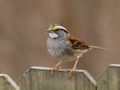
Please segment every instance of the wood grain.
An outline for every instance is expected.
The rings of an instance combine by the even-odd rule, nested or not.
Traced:
[[[19,88],[15,83],[8,75],[4,74],[0,74],[0,90],[19,90]]]
[[[108,67],[100,77],[98,80],[97,85],[97,90],[120,90],[120,65],[118,64],[112,64],[108,66]]]
[[[54,71],[53,78],[50,73],[50,68],[36,67],[32,67],[24,74],[23,75],[20,80],[20,89],[23,90],[96,90],[96,83],[95,81],[90,75],[87,71],[83,70],[76,70],[74,75],[69,79],[69,71],[65,69],[60,69],[56,71]]]

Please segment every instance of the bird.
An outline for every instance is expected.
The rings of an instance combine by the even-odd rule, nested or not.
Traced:
[[[69,69],[70,73],[69,77],[71,77],[74,73],[75,69],[76,71],[76,66],[79,60],[79,58],[83,56],[83,54],[90,50],[94,49],[105,50],[111,50],[109,49],[103,48],[101,47],[88,45],[82,41],[76,38],[76,37],[69,33],[67,29],[61,25],[59,24],[51,24],[48,29],[47,31],[49,35],[47,39],[47,49],[50,54],[55,58],[60,61],[59,62],[59,63],[54,66],[55,67],[51,69],[51,74],[53,74],[53,71],[59,69],[60,64],[63,62],[70,62],[75,61],[75,63],[72,69]]]

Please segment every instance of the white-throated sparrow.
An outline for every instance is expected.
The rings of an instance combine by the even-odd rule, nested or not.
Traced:
[[[109,49],[104,48],[96,46],[87,45],[83,42],[80,40],[76,38],[72,35],[68,33],[67,29],[62,26],[58,24],[52,24],[47,31],[49,34],[49,36],[47,40],[47,48],[50,54],[57,59],[61,61],[55,66],[55,67],[51,69],[51,74],[52,74],[54,70],[58,69],[59,66],[62,62],[66,61],[70,62],[68,61],[72,61],[76,60],[74,67],[70,70],[70,77],[73,73],[74,75],[74,71],[76,68],[77,63],[79,59],[83,54],[89,50],[94,49],[109,50]]]

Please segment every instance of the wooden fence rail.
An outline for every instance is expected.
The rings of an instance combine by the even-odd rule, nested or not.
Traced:
[[[32,67],[25,72],[20,79],[20,81],[19,88],[15,83],[8,75],[4,74],[0,74],[0,90],[120,90],[120,65],[116,64],[112,64],[108,66],[108,67],[99,78],[97,81],[97,82],[93,79],[87,71],[83,70],[76,70],[74,75],[69,79],[69,71],[68,71],[65,69],[60,69],[54,72],[53,77],[51,76],[50,72],[50,68],[40,67]]]

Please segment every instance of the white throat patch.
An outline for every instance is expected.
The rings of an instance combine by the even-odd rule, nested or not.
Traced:
[[[57,38],[59,36],[57,34],[53,33],[49,33],[50,38]]]

